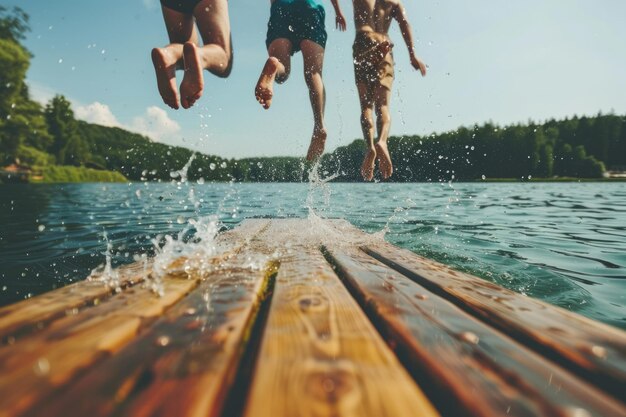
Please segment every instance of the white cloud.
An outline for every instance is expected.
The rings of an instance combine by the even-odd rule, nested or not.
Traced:
[[[76,118],[83,120],[87,122],[109,127],[121,127],[121,125],[110,109],[108,105],[96,102],[83,106],[75,106],[75,114]]]
[[[31,81],[27,81],[29,92],[30,98],[35,101],[43,105],[47,104],[58,92],[48,87]]]
[[[143,134],[157,141],[163,141],[171,138],[180,132],[181,128],[177,122],[169,118],[166,111],[156,106],[152,106],[147,108],[144,115],[133,118],[132,122],[125,128]]]

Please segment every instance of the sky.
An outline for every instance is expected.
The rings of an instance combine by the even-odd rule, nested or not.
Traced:
[[[254,98],[254,87],[267,55],[265,43],[270,0],[229,1],[235,59],[231,77],[222,80],[205,72],[205,95],[190,110],[170,110],[160,99],[150,58],[150,48],[168,43],[158,0],[117,0],[80,2],[76,0],[0,0],[3,6],[18,5],[31,16],[31,30],[24,44],[34,55],[27,77],[32,98],[44,103],[56,94],[64,94],[72,103],[77,118],[109,126],[117,126],[149,136],[152,140],[231,158],[258,156],[303,156],[307,150],[313,124],[307,90],[302,75],[302,55],[293,56],[291,77],[285,84],[277,86],[271,109],[264,111]],[[622,0],[528,0],[521,2],[494,0],[408,1],[405,5],[420,57],[429,65],[429,73],[424,79],[410,65],[407,51],[395,22],[389,35],[395,43],[396,76],[392,94],[392,135],[428,134],[489,121],[505,124],[602,112],[626,113],[626,50],[624,43],[626,36],[626,3]],[[354,30],[351,1],[339,0],[350,26],[345,33],[334,29],[334,13],[329,0],[325,0],[328,37],[324,70],[327,97],[326,118],[329,151],[361,137],[358,98],[354,82],[351,52]]]

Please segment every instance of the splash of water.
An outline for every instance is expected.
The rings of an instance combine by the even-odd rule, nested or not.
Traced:
[[[192,275],[204,278],[214,267],[210,260],[219,252],[215,239],[220,229],[217,216],[202,217],[197,220],[189,219],[186,227],[174,237],[169,235],[159,236],[152,240],[156,254],[152,261],[152,272],[149,286],[160,296],[164,295],[163,279],[166,275],[174,273],[185,273],[189,279]],[[185,237],[193,234],[190,239]]]
[[[308,172],[309,188],[306,200],[306,207],[309,213],[309,219],[313,216],[320,217],[319,213],[327,210],[330,206],[330,200],[332,193],[331,187],[328,183],[339,176],[338,172],[323,178],[323,175],[329,174],[326,172],[320,174],[320,163],[321,159],[318,159],[310,169]]]
[[[103,237],[106,243],[106,250],[102,253],[105,257],[105,262],[94,269],[92,271],[87,279],[92,280],[102,281],[107,287],[112,288],[119,292],[120,288],[120,279],[118,271],[112,267],[113,245],[108,239],[108,235],[105,230],[103,233]]]

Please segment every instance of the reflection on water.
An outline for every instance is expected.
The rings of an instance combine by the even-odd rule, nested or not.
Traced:
[[[327,217],[340,217],[369,232],[388,230],[386,237],[390,242],[523,293],[626,329],[626,184],[589,183],[577,184],[330,184],[331,194],[311,198],[308,184],[174,184],[138,183],[134,184],[20,185],[0,187],[0,304],[6,304],[83,278],[104,261],[106,249],[105,233],[113,249],[113,264],[132,262],[135,255],[154,251],[154,238],[177,234],[194,219],[215,214],[228,228],[248,217],[307,217],[307,204],[315,204],[317,213]]]

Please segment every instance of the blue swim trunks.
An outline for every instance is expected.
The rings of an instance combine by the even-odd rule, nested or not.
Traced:
[[[292,45],[292,55],[300,50],[300,43],[304,40],[310,40],[325,48],[327,37],[327,33],[325,29],[325,11],[323,6],[319,0],[276,0],[272,3],[266,41],[267,48],[275,40],[281,38],[288,39]]]

